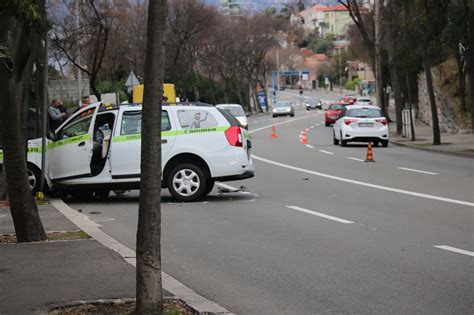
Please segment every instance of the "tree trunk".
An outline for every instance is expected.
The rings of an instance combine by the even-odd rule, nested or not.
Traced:
[[[466,100],[466,77],[465,62],[463,58],[457,54],[456,53],[456,58],[458,69],[459,93],[461,112],[465,113],[467,109]]]
[[[469,48],[466,55],[466,71],[468,79],[469,89],[469,101],[470,105],[471,121],[471,125],[473,132],[474,130],[474,45],[473,43],[471,48],[470,46]]]
[[[136,251],[137,264],[136,277],[136,314],[162,314],[161,244],[161,114],[164,74],[165,36],[166,28],[167,0],[150,0],[148,14],[147,46],[146,50],[144,86],[145,84],[142,118],[141,176],[138,225]]]
[[[411,92],[410,81],[408,71],[409,70],[405,69],[405,78],[407,87],[408,99],[408,104],[409,104],[408,108],[410,111],[410,119],[411,141],[415,141],[416,137],[415,136],[415,130],[414,126],[415,122],[415,117],[413,117],[412,106],[413,102]]]
[[[0,201],[9,199],[8,198],[7,187],[5,175],[4,169],[1,166],[0,168]]]
[[[431,64],[427,55],[426,51],[423,57],[424,69],[426,79],[427,87],[429,98],[431,110],[432,118],[433,140],[433,145],[441,145],[440,126],[439,128],[438,112],[436,103],[432,77],[431,68]]]
[[[26,82],[30,83],[35,50],[39,36],[28,22],[18,21],[14,32],[13,43],[10,56],[6,53],[0,59],[0,97],[1,101],[0,106],[0,142],[3,148],[4,160],[4,166],[10,202],[10,208],[18,242],[24,242],[41,241],[47,238],[39,216],[38,210],[29,185],[26,167],[26,152],[24,132],[26,122],[22,116],[24,104],[24,97],[29,86]],[[1,30],[5,33],[9,30]]]
[[[389,36],[387,43],[388,57],[388,62],[395,102],[396,124],[396,131],[397,135],[401,135],[403,128],[402,116],[403,104],[401,96],[401,88],[399,70],[397,66],[397,59],[395,51],[395,45],[397,41],[397,35],[395,31],[394,18],[394,4],[390,3],[388,7],[390,10],[390,17],[386,21],[385,25],[387,28]]]
[[[384,115],[388,117],[386,110],[384,98],[384,86],[382,66],[381,46],[382,38],[382,26],[381,1],[375,1],[375,57],[374,55],[375,65],[376,86],[377,92],[377,103],[381,108]]]
[[[473,14],[471,8],[473,7],[468,4],[468,0],[463,0],[463,5],[467,14],[468,19],[466,19],[468,27],[468,32],[467,36],[468,40],[468,46],[465,52],[466,64],[466,73],[468,78],[469,90],[469,98],[471,118],[471,127],[474,133],[474,23],[472,22],[472,18]]]

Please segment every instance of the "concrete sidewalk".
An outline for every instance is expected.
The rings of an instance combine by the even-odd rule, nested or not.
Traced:
[[[70,305],[76,302],[104,300],[112,301],[119,300],[125,301],[135,297],[136,269],[135,252],[119,243],[101,230],[98,224],[90,220],[87,216],[72,208],[59,199],[51,199],[51,205],[38,206],[44,228],[49,235],[78,235],[76,239],[33,243],[0,243],[0,315],[9,314],[21,314],[44,313],[52,306]],[[193,312],[208,314],[231,314],[228,310],[201,296],[164,272],[162,272],[163,297],[178,299]],[[0,238],[11,241],[14,229],[9,209],[0,205]],[[83,238],[88,235],[94,238]]]
[[[469,130],[465,130],[457,134],[441,133],[441,145],[433,145],[433,134],[432,127],[427,125],[419,120],[415,118],[415,141],[411,141],[410,137],[409,139],[396,134],[396,122],[394,121],[390,123],[390,141],[392,144],[404,146],[427,151],[463,157],[474,158],[474,134]],[[395,121],[395,113],[394,106],[389,106],[389,114],[391,119]]]
[[[135,296],[135,269],[116,253],[93,239],[80,239],[65,241],[52,241],[37,243],[24,243],[0,244],[0,314],[24,314],[33,313],[52,304],[60,304],[73,301],[86,300],[130,298]],[[47,231],[76,231],[79,229],[52,206],[39,206],[40,215]],[[14,232],[12,221],[8,208],[2,207],[0,211],[0,235],[10,234]]]

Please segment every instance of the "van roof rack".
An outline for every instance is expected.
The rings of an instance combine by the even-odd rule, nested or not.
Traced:
[[[210,107],[214,107],[214,105],[206,103],[200,102],[164,102],[163,101],[162,106],[199,106]],[[123,104],[120,104],[120,106],[140,106],[143,104],[141,103],[127,103]]]

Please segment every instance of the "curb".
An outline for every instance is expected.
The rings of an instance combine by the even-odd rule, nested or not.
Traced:
[[[411,148],[423,151],[428,152],[436,153],[445,155],[461,157],[474,159],[474,155],[460,152],[450,151],[439,150],[426,148],[406,143],[396,141],[392,140],[389,140],[390,143],[394,145],[399,146]]]
[[[123,245],[111,237],[100,229],[100,225],[93,221],[83,214],[75,210],[59,199],[51,199],[51,204],[67,218],[73,223],[97,241],[106,247],[116,252],[127,262],[136,268],[136,256],[135,251]],[[209,314],[233,314],[216,303],[208,300],[169,275],[162,271],[162,288],[169,292],[195,310],[200,313]]]

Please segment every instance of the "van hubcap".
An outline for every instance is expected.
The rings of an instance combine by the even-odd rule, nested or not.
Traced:
[[[175,174],[173,178],[173,185],[176,192],[183,196],[190,196],[196,193],[200,186],[200,181],[199,177],[197,173],[190,169],[182,169]]]
[[[28,170],[28,179],[30,187],[30,189],[33,189],[35,187],[37,179],[36,178],[35,174],[30,170]]]

